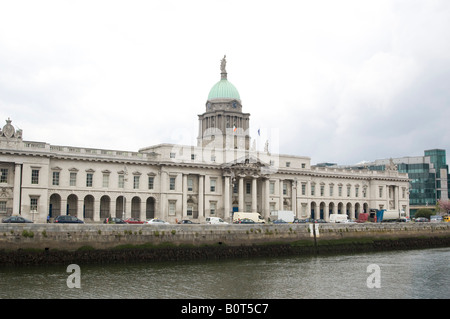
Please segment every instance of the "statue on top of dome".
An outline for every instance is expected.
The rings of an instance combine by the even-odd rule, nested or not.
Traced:
[[[226,73],[226,56],[225,54],[222,60],[221,59],[221,63],[220,70],[221,68],[221,73]]]

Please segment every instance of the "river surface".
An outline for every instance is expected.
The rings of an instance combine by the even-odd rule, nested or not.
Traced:
[[[220,261],[111,264],[105,265],[78,265],[68,270],[68,266],[46,266],[0,267],[0,298],[23,298],[32,299],[61,298],[68,299],[107,298],[136,299],[145,298],[176,299],[217,298],[236,299],[253,299],[352,298],[364,299],[369,298],[450,299],[450,248],[398,251],[344,255],[245,259]]]

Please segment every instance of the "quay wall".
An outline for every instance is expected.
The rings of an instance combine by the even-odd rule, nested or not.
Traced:
[[[257,256],[269,256],[318,253],[323,252],[341,252],[439,247],[450,247],[450,223],[397,223],[331,224],[320,224],[218,225],[144,225],[72,224],[0,224],[0,265],[11,264],[30,264],[80,262],[108,262],[115,261],[212,259]]]

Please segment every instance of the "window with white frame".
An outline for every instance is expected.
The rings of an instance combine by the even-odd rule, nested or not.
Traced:
[[[217,203],[215,202],[210,202],[210,215],[215,215],[216,211],[216,207]]]
[[[32,169],[31,176],[31,184],[38,184],[39,182],[39,169]]]
[[[30,197],[30,211],[37,211],[38,205],[38,198],[36,197]]]
[[[102,187],[106,188],[109,187],[109,178],[110,174],[108,173],[103,173]]]
[[[216,190],[216,179],[211,179],[210,182],[210,190],[211,192],[215,192]]]
[[[148,179],[148,188],[149,190],[153,190],[154,188],[154,178],[153,176],[149,176]]]
[[[76,172],[70,172],[70,182],[69,180],[70,186],[76,186],[77,174]]]
[[[1,168],[0,171],[0,183],[7,183],[8,179],[8,169],[6,168]]]
[[[126,177],[122,174],[119,174],[118,177],[118,188],[124,188],[125,178]]]
[[[170,177],[169,189],[171,190],[175,190],[175,186],[176,178],[174,177]]]
[[[86,176],[86,187],[92,187],[93,185],[93,174],[91,173],[87,173]]]
[[[139,175],[134,175],[133,178],[133,189],[139,189],[140,177]]]
[[[169,203],[169,216],[172,216],[176,215],[176,201],[174,200],[170,200]]]
[[[60,177],[60,173],[59,171],[56,171],[52,172],[52,185],[58,186],[59,184]]]

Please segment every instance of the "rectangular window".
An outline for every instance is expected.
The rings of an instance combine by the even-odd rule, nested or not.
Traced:
[[[216,190],[216,181],[215,179],[211,179],[210,182],[210,190],[211,192],[215,192]]]
[[[342,197],[342,186],[338,186],[338,196],[341,197]]]
[[[306,184],[302,183],[301,188],[302,195],[306,195]]]
[[[330,196],[333,196],[334,186],[332,185],[330,185],[329,190]]]
[[[7,202],[5,201],[0,201],[0,213],[4,213],[3,214],[7,212],[6,206]]]
[[[8,179],[8,169],[4,168],[3,168],[1,169],[0,170],[0,183],[7,183]]]
[[[39,170],[35,169],[32,170],[31,180],[31,184],[38,184],[39,182]]]
[[[148,177],[148,189],[150,189],[150,190],[154,189],[154,177]]]
[[[109,174],[103,174],[103,177],[102,186],[105,188],[109,187]]]
[[[211,215],[215,215],[216,211],[216,202],[210,202],[210,213]]]
[[[315,196],[315,185],[311,185],[311,196]]]
[[[59,184],[59,182],[60,172],[53,172],[52,175],[52,185],[54,185],[58,186]]]
[[[359,197],[359,187],[355,187],[355,197]]]
[[[246,194],[251,194],[251,183],[247,182],[246,185]]]
[[[271,195],[275,193],[275,182],[270,182],[269,187],[269,192]]]
[[[175,158],[176,157],[176,153],[172,152],[170,154],[170,158]]]
[[[382,198],[383,196],[383,188],[381,185],[379,188],[379,198]]]
[[[172,216],[176,215],[176,201],[169,201],[169,215]]]
[[[76,182],[77,174],[78,173],[72,172],[70,174],[70,186],[76,186]]]
[[[193,180],[192,178],[188,178],[187,181],[187,190],[189,191],[193,191]]]
[[[93,185],[93,174],[91,173],[87,173],[86,178],[86,187],[92,187]]]
[[[283,183],[283,195],[287,195],[287,184],[285,183]]]
[[[347,186],[347,197],[350,197],[351,195],[351,186]]]
[[[171,190],[175,190],[175,182],[176,178],[174,177],[170,177],[170,182],[169,189]]]
[[[30,200],[30,211],[37,211],[38,205],[38,198],[34,197],[31,197]]]
[[[187,209],[187,216],[188,216],[192,217],[193,215],[193,208],[192,206],[188,206]]]
[[[139,189],[140,176],[135,175],[134,177],[133,175],[133,188],[135,189]]]
[[[290,167],[291,162],[290,164],[290,162],[286,162],[286,167]]]
[[[275,211],[275,203],[270,203],[270,212],[271,212]]]
[[[320,196],[324,196],[324,187],[325,189],[324,185],[320,185]]]
[[[118,188],[124,188],[124,184],[125,180],[124,175],[119,175],[118,178]]]

